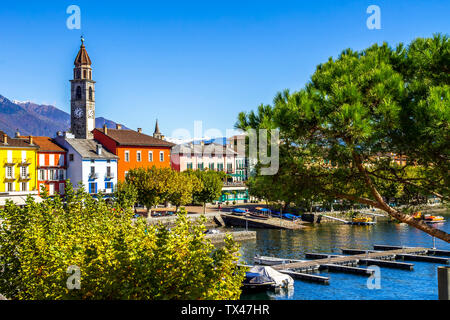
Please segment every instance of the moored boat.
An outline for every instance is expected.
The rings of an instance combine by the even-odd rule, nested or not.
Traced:
[[[248,210],[240,208],[234,208],[231,213],[232,214],[238,216],[244,216],[248,211]]]
[[[429,215],[425,215],[424,218],[424,222],[429,223],[440,223],[445,222],[445,220],[443,216],[437,216]]]
[[[246,273],[246,277],[243,283],[243,290],[250,291],[261,290],[259,291],[276,290],[282,288],[293,288],[294,282],[293,277],[281,273],[268,266],[254,266]]]

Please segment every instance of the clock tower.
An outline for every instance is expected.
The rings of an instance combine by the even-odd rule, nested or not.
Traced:
[[[95,81],[92,80],[92,74],[91,61],[85,48],[83,36],[81,39],[81,46],[74,62],[73,76],[73,80],[70,80],[71,84],[71,131],[77,139],[93,139],[93,134],[92,132],[95,128]]]

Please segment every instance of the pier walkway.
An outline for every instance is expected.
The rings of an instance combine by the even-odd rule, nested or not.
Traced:
[[[343,265],[354,265],[358,264],[360,260],[377,259],[387,259],[387,260],[395,258],[398,255],[403,255],[411,254],[409,255],[426,254],[429,249],[425,248],[417,247],[412,248],[404,248],[391,250],[371,252],[369,251],[362,254],[357,254],[349,256],[335,256],[331,255],[327,258],[325,258],[314,260],[290,263],[280,264],[272,266],[273,269],[278,270],[286,270],[290,269],[301,270],[309,270],[318,268],[322,265],[330,264]]]

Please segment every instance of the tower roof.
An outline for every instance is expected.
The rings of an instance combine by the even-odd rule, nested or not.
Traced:
[[[156,122],[154,134],[160,134],[159,125],[158,124],[158,120],[156,120]]]
[[[74,62],[75,66],[86,65],[91,65],[91,61],[87,52],[84,45],[84,40],[83,38],[81,39],[82,45],[81,43],[80,49],[76,57]]]

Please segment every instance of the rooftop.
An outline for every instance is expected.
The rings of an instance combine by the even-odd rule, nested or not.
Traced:
[[[90,159],[118,159],[118,156],[114,155],[101,146],[102,145],[95,140],[91,139],[84,139],[66,138],[65,141],[76,151],[83,157],[81,158]],[[102,152],[101,152],[100,156],[97,152],[97,146],[102,147]]]
[[[153,137],[133,130],[123,129],[113,129],[107,128],[106,135],[107,136],[115,141],[118,145],[129,146],[140,146],[163,147],[172,147],[176,145],[165,140],[159,139]],[[94,129],[104,134],[104,128],[98,128]]]

